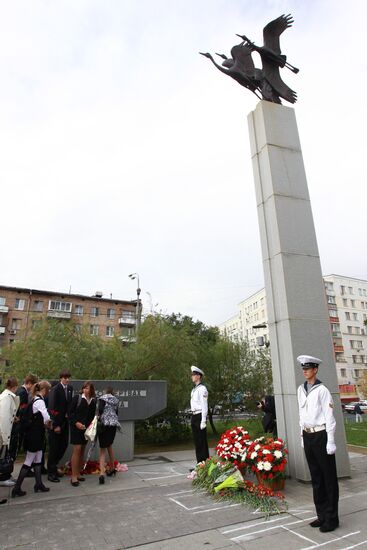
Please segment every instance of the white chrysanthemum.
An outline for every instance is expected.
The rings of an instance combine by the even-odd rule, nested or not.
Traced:
[[[282,457],[282,453],[278,450],[274,451],[274,456],[279,459],[280,458]]]
[[[263,452],[263,454],[270,454],[270,451],[266,449],[264,449]]]
[[[255,451],[251,453],[251,458],[252,460],[256,458],[257,456],[257,452]]]
[[[247,454],[246,452],[242,455],[241,460],[243,462],[246,460]]]
[[[260,446],[258,443],[255,447],[255,449],[257,452],[260,448]]]
[[[257,465],[257,469],[261,471],[262,470],[264,469],[264,462],[260,461],[259,461]]]
[[[272,466],[270,462],[266,461],[264,463],[264,470],[269,471],[272,469]]]

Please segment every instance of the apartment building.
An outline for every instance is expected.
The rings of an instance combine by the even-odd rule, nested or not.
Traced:
[[[219,326],[220,332],[233,341],[248,340],[250,348],[252,350],[269,345],[269,334],[267,322],[267,311],[265,290],[264,288],[239,303],[239,310],[238,314]]]
[[[89,296],[77,294],[70,294],[32,289],[4,286],[0,286],[0,347],[6,344],[11,343],[19,339],[26,339],[34,328],[45,318],[56,319],[65,322],[72,320],[75,324],[76,330],[86,327],[91,335],[97,335],[107,340],[112,337],[117,336],[124,341],[129,341],[134,337],[136,324],[136,301],[129,301],[106,298],[100,292],[96,292],[94,296]]]
[[[367,322],[367,281],[360,279],[332,274],[324,277],[326,300],[328,305],[331,333],[333,341],[336,365],[341,396],[344,401],[350,400],[356,397],[356,383],[367,369],[367,328],[364,323]],[[251,349],[256,349],[269,343],[268,320],[265,289],[262,289],[240,303],[238,314],[219,326],[220,333],[233,340],[248,339]]]

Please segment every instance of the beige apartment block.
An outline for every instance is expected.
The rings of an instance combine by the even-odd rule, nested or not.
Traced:
[[[0,286],[0,347],[20,339],[26,339],[37,325],[45,318],[54,319],[64,322],[73,321],[77,331],[85,327],[91,335],[97,335],[107,340],[116,336],[125,341],[129,341],[134,338],[136,323],[136,301],[129,301],[103,297],[102,293],[96,292],[94,296],[88,296],[84,295],[5,286]]]
[[[329,312],[330,326],[334,348],[334,353],[341,399],[345,402],[355,399],[357,395],[356,385],[367,370],[367,326],[363,323],[367,322],[367,280],[332,274],[323,277],[325,288],[325,294]],[[269,343],[268,320],[265,289],[262,289],[238,304],[238,313],[227,321],[219,325],[220,332],[231,340],[236,341],[247,338],[251,349],[258,349]]]

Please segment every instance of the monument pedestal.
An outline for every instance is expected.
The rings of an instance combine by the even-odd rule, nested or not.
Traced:
[[[266,293],[274,388],[279,436],[286,440],[289,450],[289,475],[305,481],[311,479],[301,444],[297,397],[297,388],[304,380],[302,370],[296,361],[297,355],[308,354],[321,358],[323,362],[319,369],[318,378],[323,381],[333,395],[337,428],[336,435],[338,476],[343,477],[350,475],[349,457],[347,453],[343,418],[340,401],[329,317],[308,190],[294,109],[266,101],[260,101],[248,118],[251,149],[261,241]]]

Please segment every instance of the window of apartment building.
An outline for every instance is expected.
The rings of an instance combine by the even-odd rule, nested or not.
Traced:
[[[260,301],[261,306],[265,305],[264,304],[264,297],[262,297]]]
[[[352,313],[352,317],[354,321],[358,321],[358,314],[356,313]]]
[[[365,289],[362,289],[363,293],[363,297],[364,295],[366,298],[367,294],[367,289],[363,288]]]
[[[347,330],[348,334],[353,334],[353,327],[351,326],[347,326]]]
[[[3,314],[0,313],[0,326],[4,325],[3,324]]]
[[[332,317],[338,317],[338,313],[337,310],[331,309],[329,311],[329,316]]]
[[[81,333],[82,329],[82,324],[78,323],[77,322],[74,326],[75,328],[75,332],[80,333]]]
[[[363,345],[362,341],[356,340],[350,340],[350,345],[351,349],[363,349]]]
[[[346,320],[350,320],[351,319],[350,314],[350,312],[345,312],[345,316]]]
[[[340,285],[340,289],[341,295],[345,295],[346,293],[346,287],[344,285]]]
[[[361,334],[361,330],[360,327],[354,327],[355,331],[354,329],[354,333],[357,335],[360,335]]]
[[[331,327],[332,333],[334,336],[339,336],[341,335],[340,328],[340,324],[338,323],[331,323]]]
[[[114,335],[114,327],[112,326],[106,326],[106,336],[109,337],[113,337]]]
[[[362,290],[361,288],[358,288],[358,292],[359,296],[362,296],[363,295]]]
[[[42,312],[43,310],[43,301],[37,300],[35,300],[32,305],[32,311],[37,312]]]
[[[363,321],[366,321],[367,319],[367,314],[363,314]]]
[[[21,329],[21,319],[19,319],[13,318],[11,322],[11,329],[12,331],[16,331]]]
[[[20,299],[16,298],[15,301],[15,309],[23,311],[25,307],[25,301],[24,299]]]
[[[258,305],[258,302],[254,302],[253,305],[253,309],[257,309]]]
[[[0,306],[4,306],[6,303],[6,298],[1,296],[0,297]]]
[[[352,295],[354,294],[353,289],[353,287],[348,287],[349,294]]]
[[[346,361],[344,354],[341,352],[336,352],[335,354],[335,358],[336,362],[341,363],[345,363]]]
[[[99,308],[97,307],[92,307],[91,310],[91,315],[92,317],[96,317],[99,316]]]
[[[354,377],[358,379],[360,376],[360,369],[354,369]]]
[[[60,301],[50,300],[49,303],[49,311],[58,311],[71,312],[72,304],[73,303]]]
[[[327,295],[327,303],[330,304],[336,304],[335,297],[333,296]]]
[[[90,334],[96,336],[98,336],[99,330],[99,326],[97,325],[90,325]]]
[[[355,300],[351,299],[351,307],[353,308],[357,307],[355,305]]]
[[[74,314],[79,316],[83,315],[84,311],[84,306],[82,305],[77,304],[74,308]]]
[[[107,311],[107,318],[110,319],[114,319],[116,314],[116,310],[113,308],[108,308]]]
[[[340,371],[340,376],[343,378],[347,377],[346,376],[346,370],[345,368],[341,368]]]
[[[326,281],[324,282],[325,286],[325,289],[329,291],[334,291],[333,284],[333,282]]]
[[[121,330],[121,335],[125,337],[130,337],[134,335],[134,329],[130,327],[122,327]]]
[[[35,329],[39,326],[41,325],[42,321],[39,319],[35,319],[37,320],[32,320],[31,324],[31,328],[34,329]]]
[[[347,307],[348,305],[348,300],[344,298],[343,299],[343,307]]]

